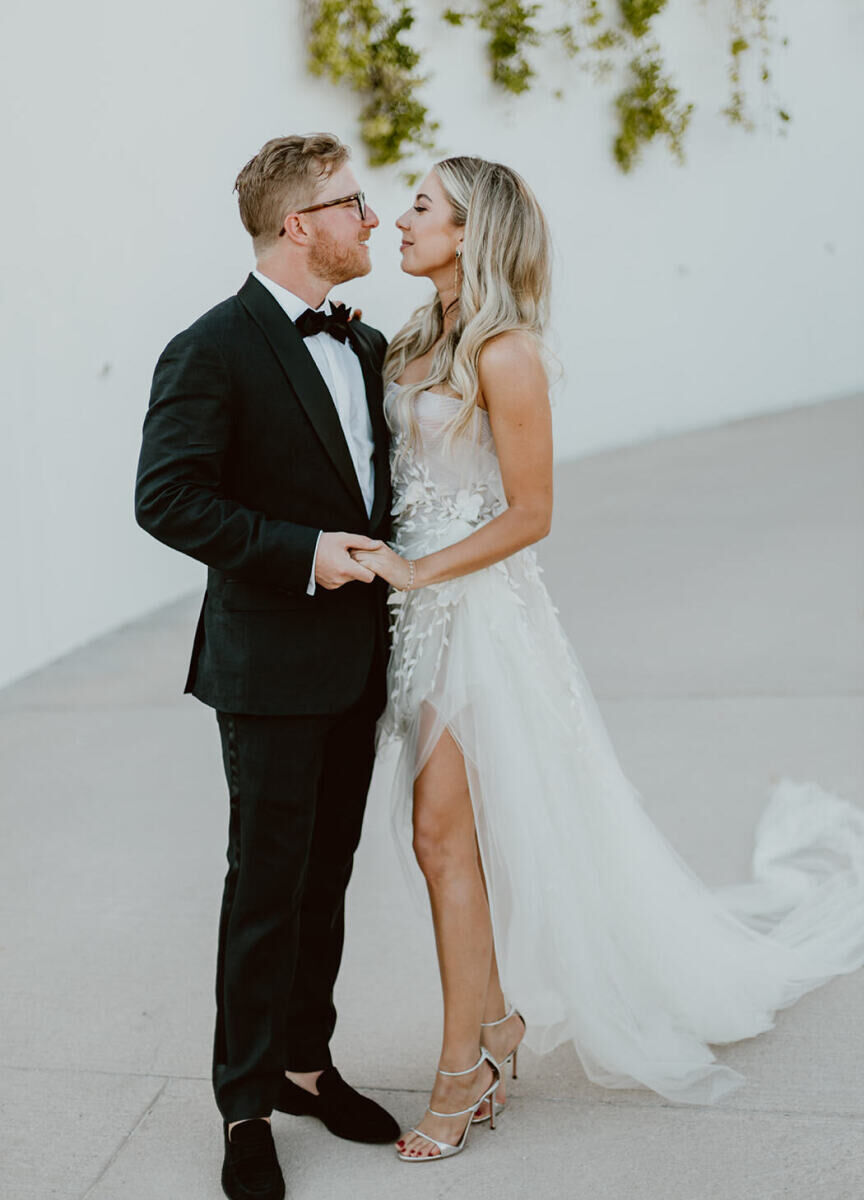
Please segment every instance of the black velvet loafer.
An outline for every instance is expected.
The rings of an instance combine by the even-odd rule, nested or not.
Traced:
[[[380,1105],[351,1088],[341,1077],[337,1069],[331,1066],[323,1071],[317,1081],[318,1095],[314,1095],[284,1077],[276,1107],[280,1111],[296,1115],[311,1115],[320,1119],[331,1133],[349,1140],[370,1143],[395,1142],[401,1130],[394,1118]]]
[[[276,1153],[270,1125],[266,1119],[245,1120],[235,1126],[229,1139],[228,1122],[223,1123],[225,1150],[221,1181],[223,1189],[229,1200],[285,1200],[285,1184]]]

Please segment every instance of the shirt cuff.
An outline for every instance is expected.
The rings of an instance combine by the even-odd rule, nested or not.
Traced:
[[[318,546],[322,535],[323,531],[319,531],[313,554],[312,563],[309,580],[306,591],[308,596],[314,596],[316,591],[316,581],[315,577]]]

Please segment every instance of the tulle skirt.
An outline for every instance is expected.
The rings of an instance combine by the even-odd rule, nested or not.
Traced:
[[[637,792],[622,772],[596,703],[543,584],[533,551],[526,550],[494,566],[450,582],[395,596],[388,704],[380,723],[374,790],[390,794],[399,845],[410,855],[413,783],[445,729],[449,730],[464,756],[488,894],[502,986],[527,1020],[526,1044],[540,1054],[571,1040],[591,1081],[610,1088],[647,1087],[675,1102],[712,1104],[744,1081],[742,1075],[717,1062],[709,1046],[746,1039],[772,1027],[775,1012],[836,975],[864,964],[864,811],[810,784],[778,784],[757,829],[753,883],[716,891],[704,885],[646,815]],[[472,531],[469,523],[454,520],[448,527],[402,533],[397,548],[413,557],[458,540]]]

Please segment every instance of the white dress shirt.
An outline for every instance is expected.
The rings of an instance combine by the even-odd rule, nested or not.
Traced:
[[[361,366],[356,354],[348,342],[341,343],[325,331],[303,339],[333,399],[368,513],[372,510],[375,486],[374,467],[374,438]],[[295,321],[309,305],[293,293],[255,269],[252,274],[274,297],[291,320]],[[316,544],[307,592],[312,596],[315,591],[315,568],[320,533]]]

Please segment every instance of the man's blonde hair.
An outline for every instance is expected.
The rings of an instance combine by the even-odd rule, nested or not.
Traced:
[[[328,133],[271,138],[241,170],[235,181],[241,219],[252,238],[255,251],[259,252],[271,245],[278,237],[287,214],[313,204],[322,186],[339,167],[348,160],[351,151],[336,136]]]

